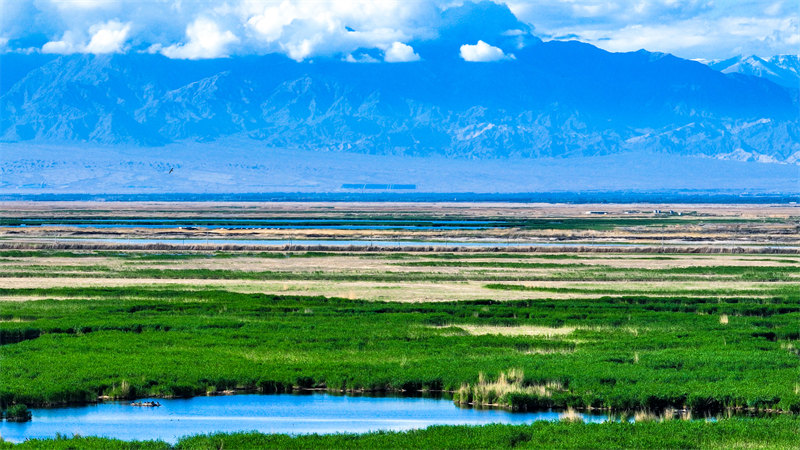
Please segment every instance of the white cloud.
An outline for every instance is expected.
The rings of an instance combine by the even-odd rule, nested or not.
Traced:
[[[9,40],[4,51],[17,51],[34,46],[53,53],[141,51],[148,48],[156,49],[177,58],[219,56],[233,53],[248,54],[283,53],[297,60],[326,56],[345,58],[347,54],[358,55],[367,49],[388,52],[396,42],[414,45],[418,42],[437,38],[444,20],[442,12],[473,0],[222,0],[0,0],[0,31]],[[579,39],[611,51],[646,50],[670,52],[682,57],[716,59],[739,53],[767,56],[796,52],[800,36],[800,12],[795,6],[797,0],[732,1],[708,0],[493,0],[507,5],[520,21],[533,28],[535,34],[544,39]],[[189,27],[198,27],[198,18],[217,25],[208,38],[188,36]],[[511,26],[505,37],[512,36],[524,27]],[[473,18],[472,28],[483,29],[479,18]],[[110,21],[122,24],[122,28],[108,28]],[[50,41],[42,47],[41,36],[47,36]],[[481,39],[497,44],[492,35]],[[509,51],[511,45],[504,43],[503,48]],[[124,24],[131,24],[125,33]]]
[[[105,53],[117,53],[122,51],[122,47],[126,40],[131,27],[130,23],[124,24],[115,20],[111,20],[104,24],[93,25],[89,30],[92,35],[91,40],[84,50],[88,53],[100,54]]]
[[[205,18],[198,18],[186,28],[186,35],[188,42],[184,44],[176,44],[161,49],[162,54],[170,58],[183,59],[193,59],[216,58],[228,56],[227,49],[229,45],[240,40],[230,31],[222,31],[216,22]]]
[[[64,32],[61,39],[57,41],[52,41],[45,43],[42,47],[42,53],[67,54],[80,52],[83,47],[83,45],[76,43],[77,38],[73,32],[68,30]]]
[[[411,62],[420,60],[420,57],[411,46],[400,42],[394,42],[385,52],[384,60],[387,62]]]
[[[292,41],[281,46],[286,50],[289,57],[297,61],[301,61],[311,55],[314,45],[319,41],[319,37],[315,37],[314,39],[302,39],[300,42]]]
[[[402,42],[421,37],[431,37],[435,35],[430,23],[439,15],[434,1],[428,0],[405,2],[362,0],[306,0],[271,2],[255,0],[244,0],[238,7],[238,14],[243,19],[246,32],[256,46],[266,51],[280,51],[299,61],[318,55],[349,54],[361,48],[377,48],[385,50],[391,47],[394,42]]]
[[[502,49],[492,46],[481,40],[480,40],[474,45],[465,44],[460,47],[460,57],[466,61],[473,62],[488,62],[501,60],[507,58]],[[508,56],[513,58],[513,55]]]
[[[88,44],[81,38],[79,33],[69,30],[65,31],[60,40],[47,42],[43,45],[41,49],[43,53],[68,54],[75,53],[91,53],[95,54],[114,53],[121,52],[131,27],[130,23],[122,23],[116,20],[110,20],[110,21],[93,25],[89,29],[91,38]]]
[[[280,38],[284,28],[298,18],[302,17],[302,14],[294,4],[288,1],[284,1],[276,6],[266,6],[262,12],[254,14],[247,19],[247,25],[257,33],[267,42],[272,42]]]

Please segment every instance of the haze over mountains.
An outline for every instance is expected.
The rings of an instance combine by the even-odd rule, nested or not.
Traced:
[[[80,163],[80,148],[98,146],[107,149],[153,148],[142,155],[177,146],[189,148],[234,148],[241,154],[263,155],[265,149],[311,152],[340,152],[417,157],[446,157],[458,160],[574,158],[576,165],[604,154],[635,167],[636,158],[656,155],[683,158],[690,167],[697,158],[800,165],[800,119],[797,82],[800,70],[797,57],[739,58],[706,64],[652,52],[610,53],[582,42],[541,41],[504,6],[481,2],[451,9],[451,25],[443,28],[437,40],[411,42],[417,62],[385,63],[381,53],[369,48],[341,58],[327,58],[298,62],[277,54],[197,61],[172,59],[156,54],[69,55],[3,54],[0,87],[0,137],[7,159],[24,158],[26,145],[72,148],[71,164]],[[460,47],[481,41],[502,51],[486,62],[470,62],[463,59]],[[20,187],[19,170],[7,163],[0,189]],[[782,171],[789,177],[775,184],[791,190],[793,172]],[[467,26],[469,15],[481,16],[481,29]],[[333,175],[325,190],[352,179],[337,180]],[[55,159],[70,158],[53,150]]]

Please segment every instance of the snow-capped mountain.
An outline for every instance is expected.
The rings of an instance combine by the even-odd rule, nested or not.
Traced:
[[[775,83],[789,88],[800,89],[800,56],[796,55],[777,55],[766,60],[754,55],[749,56],[738,56],[723,60],[709,61],[708,63],[711,68],[715,69],[727,74],[736,73],[761,77],[769,80]]]

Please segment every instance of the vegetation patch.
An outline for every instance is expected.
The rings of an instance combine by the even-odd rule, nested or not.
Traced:
[[[496,380],[489,381],[482,372],[477,382],[473,384],[463,384],[454,394],[454,401],[459,404],[465,404],[481,406],[496,406],[505,407],[514,410],[540,409],[549,405],[554,393],[563,392],[564,388],[560,381],[548,381],[544,383],[532,383],[526,380],[523,371],[518,369],[512,369],[505,372],[501,372]]]

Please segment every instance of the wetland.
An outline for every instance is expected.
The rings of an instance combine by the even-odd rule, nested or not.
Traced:
[[[230,428],[209,420],[171,436],[113,434],[52,425],[45,434],[3,431],[4,446],[25,448],[150,446],[154,448],[285,447],[507,446],[658,447],[794,446],[800,439],[800,234],[798,208],[789,206],[696,205],[230,204],[23,204],[6,204],[0,215],[0,407],[28,406],[34,415],[30,423],[2,425],[21,431],[45,422],[52,407],[117,408],[141,397],[186,403],[260,397],[270,409],[285,399],[344,401],[367,409],[385,400],[360,395],[442,393],[447,399],[413,398],[422,407],[492,418],[483,422],[423,421],[410,426],[338,427],[329,423],[298,432],[275,426],[268,413],[241,413],[274,425]],[[134,226],[161,220],[192,227],[202,222],[247,223],[255,228],[188,229]],[[327,225],[315,228],[269,228],[278,221]],[[557,422],[531,422],[529,415],[552,410]],[[595,422],[594,417],[637,415],[643,420]],[[251,392],[270,396],[205,397],[218,392]],[[166,409],[138,412],[159,423]],[[366,228],[330,228],[333,222],[365,224]],[[353,246],[350,241],[388,242],[392,245]],[[286,394],[310,391],[330,392],[337,396]],[[325,242],[299,247],[295,243],[305,238]],[[436,247],[432,242],[481,243]],[[420,247],[397,245],[408,241],[428,243]],[[686,411],[689,421],[666,411]],[[585,213],[603,209],[602,218]]]

